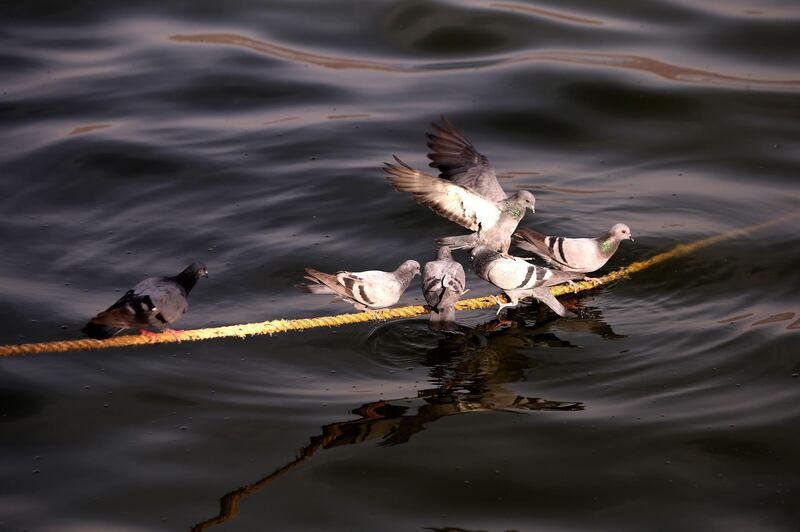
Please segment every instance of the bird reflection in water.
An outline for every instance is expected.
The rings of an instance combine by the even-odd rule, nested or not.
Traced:
[[[243,498],[264,488],[323,449],[378,440],[381,447],[402,444],[437,420],[451,415],[485,411],[502,411],[518,413],[537,410],[564,411],[584,410],[581,402],[561,401],[519,395],[505,385],[523,380],[536,363],[521,350],[536,347],[576,347],[555,335],[555,330],[568,330],[594,333],[610,339],[621,338],[602,320],[599,311],[584,307],[581,311],[582,320],[559,320],[546,310],[535,306],[510,310],[503,319],[496,319],[473,328],[461,327],[460,334],[449,334],[440,338],[437,345],[425,353],[421,363],[429,368],[430,381],[437,386],[419,391],[416,400],[409,401],[406,397],[390,400],[380,400],[364,404],[352,412],[358,419],[331,423],[322,427],[321,433],[311,437],[309,444],[299,450],[296,458],[256,481],[228,493],[220,499],[220,510],[217,515],[194,526],[191,530],[198,532],[234,519]],[[386,324],[376,330],[391,328],[398,324]]]

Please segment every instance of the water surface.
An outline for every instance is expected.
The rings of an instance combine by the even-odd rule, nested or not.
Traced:
[[[601,232],[617,222],[630,224],[637,242],[623,245],[606,270],[689,241],[798,211],[800,11],[793,1],[533,2],[436,1],[292,2],[26,2],[0,7],[0,344],[78,338],[85,321],[147,275],[174,274],[194,260],[206,261],[212,278],[197,285],[181,328],[342,313],[347,306],[294,291],[304,269],[391,269],[407,258],[431,259],[433,238],[459,230],[391,188],[379,168],[393,154],[425,167],[425,130],[444,113],[493,161],[507,190],[530,189],[537,195],[537,213],[524,222],[545,232],[579,236]],[[793,530],[798,520],[799,278],[800,238],[794,220],[659,265],[609,287],[569,299],[581,310],[577,320],[560,320],[534,306],[496,320],[492,309],[459,314],[471,334],[448,339],[429,332],[423,318],[259,338],[10,358],[0,361],[1,528],[5,530],[426,530]],[[489,286],[468,273],[473,296],[492,292]],[[420,303],[418,283],[401,300]]]

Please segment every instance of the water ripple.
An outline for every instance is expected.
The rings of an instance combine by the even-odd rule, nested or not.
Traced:
[[[651,74],[670,81],[694,84],[789,90],[800,90],[800,79],[765,79],[727,74],[679,65],[640,55],[601,52],[555,51],[529,52],[494,58],[455,62],[391,62],[321,54],[309,52],[240,35],[223,33],[173,34],[169,40],[182,43],[227,45],[248,49],[271,57],[333,69],[360,70],[394,73],[425,73],[458,70],[476,70],[520,63],[554,62],[558,63],[632,70]]]

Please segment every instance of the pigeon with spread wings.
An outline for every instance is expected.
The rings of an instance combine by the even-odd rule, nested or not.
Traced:
[[[499,184],[495,171],[487,157],[477,151],[472,143],[455,128],[443,115],[440,124],[432,123],[433,133],[427,133],[428,141],[427,145],[433,151],[427,155],[431,161],[430,166],[438,169],[440,178],[457,184],[493,202],[501,202],[509,197]]]
[[[81,331],[90,337],[97,339],[109,338],[129,328],[138,328],[143,334],[147,333],[146,328],[151,327],[163,330],[171,323],[180,318],[188,308],[187,296],[200,277],[208,277],[208,271],[203,263],[193,263],[175,277],[147,278],[136,285],[111,306],[93,318]]]
[[[506,199],[496,202],[451,181],[425,174],[411,167],[395,156],[396,164],[386,163],[384,168],[389,180],[399,191],[412,193],[417,202],[428,207],[438,214],[472,231],[473,234],[439,238],[436,242],[441,245],[447,245],[454,249],[472,248],[478,245],[486,245],[507,255],[512,236],[528,207],[534,213],[535,198],[529,191],[520,191]]]

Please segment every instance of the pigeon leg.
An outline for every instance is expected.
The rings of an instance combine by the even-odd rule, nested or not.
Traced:
[[[557,314],[562,317],[568,317],[572,318],[577,317],[575,314],[569,311],[555,298],[547,287],[541,287],[543,288],[534,289],[531,294],[533,297],[546,305]]]
[[[163,333],[169,334],[178,342],[180,342],[180,336],[181,330],[177,330],[166,328],[157,333],[144,329],[139,329],[140,334],[144,336],[158,336]]]
[[[184,331],[167,328],[166,328],[162,331],[169,334],[179,343],[181,342],[180,335],[180,334]]]
[[[569,285],[573,292],[573,293],[577,293],[578,291],[576,283],[572,280],[566,280],[567,284]]]
[[[504,308],[511,307],[515,307],[520,303],[516,295],[516,294],[505,292],[510,302],[503,304],[500,299],[496,296],[491,296],[498,302],[499,306],[496,315],[498,315]]]
[[[373,320],[378,321],[382,320],[382,319],[378,311],[365,306],[362,306],[361,310],[368,313],[371,317]],[[380,309],[378,310],[382,310],[384,309]]]

